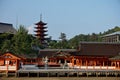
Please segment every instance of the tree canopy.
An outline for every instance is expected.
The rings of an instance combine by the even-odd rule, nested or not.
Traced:
[[[3,53],[7,51],[14,52],[12,53],[19,54],[23,54],[38,53],[39,48],[40,49],[41,49],[45,48],[40,44],[39,39],[38,39],[32,35],[27,33],[29,32],[26,29],[23,25],[20,25],[19,29],[18,29],[16,34],[4,33],[0,34],[0,52]],[[59,40],[53,40],[49,39],[47,45],[48,43],[48,47],[46,48],[55,49],[68,49],[73,48],[71,49],[75,48],[75,50],[78,46],[80,41],[95,42],[100,42],[102,41],[101,36],[112,33],[118,31],[120,31],[120,27],[116,26],[114,28],[110,29],[107,31],[102,32],[95,34],[97,33],[87,34],[81,34],[77,35],[72,38],[68,40],[67,37],[68,36],[64,33],[60,33]]]
[[[12,37],[11,38],[3,40],[2,41],[2,47],[0,49],[1,52],[3,53],[7,51],[8,51],[12,52],[16,54],[23,54],[28,53],[26,54],[33,53],[37,52],[32,49],[32,45],[34,42],[35,39],[37,39],[32,36],[33,35],[28,34],[28,32],[23,25],[20,25],[19,29],[18,29],[16,34]],[[2,38],[1,36],[1,40],[3,38],[4,39],[4,35]],[[7,34],[5,32],[5,34],[1,34],[3,35]],[[5,36],[7,37],[8,35]]]

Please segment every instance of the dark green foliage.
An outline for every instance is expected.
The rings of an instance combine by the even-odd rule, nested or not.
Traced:
[[[10,51],[12,50],[12,44],[10,40],[5,40],[3,43],[2,47],[1,48],[2,53],[3,52]]]
[[[66,34],[65,33],[61,33],[59,38],[60,40],[59,41],[55,40],[51,40],[49,43],[49,48],[54,49],[66,49],[71,48],[67,39],[66,38]]]
[[[105,31],[103,34],[103,35],[108,34],[115,32],[120,31],[120,27],[116,26],[112,29],[108,29],[108,31]]]
[[[1,41],[2,45],[1,43],[2,46],[0,48],[0,52],[4,53],[4,52],[8,51],[12,52],[16,54],[24,54],[37,53],[35,52],[37,51],[32,49],[32,45],[35,39],[33,36],[28,34],[28,32],[23,25],[20,25],[20,26],[17,32],[13,37],[9,38],[7,37],[9,37],[6,33],[1,35],[2,36],[0,36],[2,40],[2,38],[5,39]],[[4,35],[6,36],[3,36]]]
[[[61,41],[66,41],[66,34],[65,33],[61,33],[59,39],[61,39]]]
[[[109,29],[109,30],[102,33],[101,31],[99,34],[94,33],[90,34],[85,35],[87,34],[83,34],[77,35],[69,40],[69,42],[71,45],[71,47],[76,48],[77,48],[77,47],[80,41],[81,42],[101,42],[102,40],[101,36],[112,33],[118,31],[120,31],[120,27],[117,26],[112,29]]]
[[[21,25],[17,32],[14,36],[12,40],[13,40],[14,44],[12,45],[14,45],[13,50],[14,48],[15,53],[21,53],[19,54],[30,53],[31,51],[31,44],[30,43],[32,42],[32,38],[31,35],[28,35],[28,31],[24,28],[25,27]]]
[[[12,52],[16,54],[27,54],[36,53],[34,54],[38,53],[39,48],[40,49],[46,48],[42,46],[37,38],[33,37],[32,35],[28,34],[28,32],[23,25],[20,25],[20,26],[16,34],[15,35],[8,33],[6,33],[0,34],[0,53],[4,53],[4,52],[8,51]],[[120,31],[120,27],[116,26],[115,28],[111,29],[109,29],[109,30],[102,33],[103,32],[97,33],[99,34],[94,33],[90,34],[81,34],[77,35],[69,40],[66,39],[66,35],[65,33],[61,33],[59,39],[61,40],[53,40],[49,39],[48,44],[48,48],[55,49],[65,49],[74,48],[76,49],[79,45],[80,40],[81,42],[83,41],[87,42],[85,41],[90,42],[100,42],[102,41],[101,36],[112,33],[118,31]]]

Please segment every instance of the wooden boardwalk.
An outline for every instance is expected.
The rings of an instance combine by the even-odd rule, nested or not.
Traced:
[[[7,77],[8,76],[15,75],[13,76],[20,77],[120,77],[120,70],[114,69],[84,69],[74,68],[70,69],[67,67],[61,68],[63,67],[47,67],[49,68],[41,67],[40,68],[35,66],[36,65],[27,65],[23,67],[17,71],[13,73],[9,73],[8,71],[8,73],[4,73]],[[1,75],[3,75],[3,73],[1,73],[0,74]]]
[[[108,76],[113,77],[120,77],[120,70],[94,70],[86,69],[88,70],[82,69],[36,69],[32,70],[31,68],[31,70],[21,69],[17,71],[16,74],[17,77],[73,77],[71,76],[76,77],[81,77],[79,76],[87,77],[92,76],[97,77],[101,76],[106,77],[110,77]]]

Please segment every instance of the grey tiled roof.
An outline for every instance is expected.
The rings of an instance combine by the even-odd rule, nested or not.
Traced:
[[[16,32],[16,30],[14,29],[12,24],[5,23],[1,23],[0,21],[0,33],[8,33],[15,34]]]
[[[78,50],[75,49],[42,49],[39,51],[62,51],[73,52]]]
[[[92,56],[108,56],[109,57],[118,55],[119,52],[120,54],[120,43],[102,43],[98,42],[100,43],[96,43],[92,42],[94,43],[88,43],[90,42],[86,43],[88,42],[84,43],[80,43],[80,53],[78,55]]]
[[[115,44],[119,44],[120,46],[120,43],[116,42],[82,42],[84,41],[80,42],[80,44],[112,44],[110,45]]]
[[[49,57],[55,56],[58,52],[68,53],[72,55],[75,55],[77,51],[76,49],[42,49],[38,51],[40,52],[39,53],[38,57],[40,58],[48,56]]]

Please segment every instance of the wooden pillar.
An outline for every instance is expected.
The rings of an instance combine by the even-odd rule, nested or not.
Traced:
[[[116,61],[114,63],[115,65],[115,69],[116,67]]]
[[[104,73],[106,74],[106,78],[107,77],[109,73],[108,72]]]
[[[117,63],[117,68],[119,68],[119,62],[117,60],[116,65]]]
[[[113,62],[111,60],[111,66],[113,66]]]
[[[8,77],[8,70],[9,64],[9,60],[5,60],[6,68],[7,68],[6,71],[6,77]]]
[[[98,72],[95,72],[96,76],[97,78],[98,76]]]
[[[70,58],[70,63],[72,63],[72,60]]]
[[[120,60],[118,63],[118,67],[120,70]]]
[[[77,77],[79,77],[79,72],[77,72]]]
[[[6,77],[8,77],[8,71],[6,71]]]
[[[108,60],[107,62],[107,70],[108,68]]]
[[[79,66],[79,59],[76,59],[76,65]]]
[[[79,68],[81,68],[81,59],[79,59]]]
[[[116,72],[114,74],[116,78],[118,75],[118,73]]]
[[[54,59],[54,62],[57,63],[57,59]]]
[[[57,74],[57,77],[59,77],[59,71]]]
[[[88,76],[88,74],[90,73],[86,72],[87,78]]]
[[[72,58],[72,65],[74,68],[74,58]]]
[[[39,77],[39,71],[37,74],[37,77]]]
[[[96,61],[94,59],[94,66],[96,66]]]
[[[120,62],[118,62],[118,68],[120,68]]]
[[[16,61],[15,67],[16,65],[16,72],[19,66],[16,58],[15,62]]]
[[[118,60],[116,63],[117,68],[119,68],[118,65],[119,67],[118,62]]]
[[[47,76],[49,77],[49,72],[47,73],[48,75]]]
[[[67,77],[69,77],[69,72],[67,72]]]
[[[66,65],[67,64],[67,60],[65,58],[64,64]]]
[[[82,59],[81,61],[81,67],[82,65]]]
[[[30,73],[28,71],[28,77],[30,77]]]
[[[104,60],[103,62],[103,67],[104,65]]]
[[[86,69],[88,69],[88,61],[86,59]]]
[[[93,69],[95,69],[96,63],[95,59],[94,61],[94,65]]]
[[[88,63],[86,59],[86,65],[87,67],[87,63]]]
[[[15,71],[15,77],[17,77],[17,71]]]
[[[19,71],[17,74],[18,78],[19,76]]]

